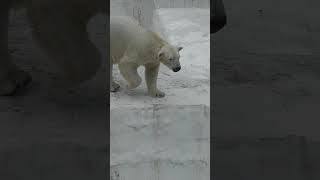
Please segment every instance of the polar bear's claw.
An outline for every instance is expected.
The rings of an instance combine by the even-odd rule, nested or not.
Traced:
[[[158,90],[154,92],[152,92],[149,94],[153,97],[157,97],[160,98],[165,97],[165,93],[159,90]]]

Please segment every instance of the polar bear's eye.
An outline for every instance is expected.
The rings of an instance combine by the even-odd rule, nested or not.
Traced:
[[[170,58],[169,57],[169,61],[172,61],[174,59]]]

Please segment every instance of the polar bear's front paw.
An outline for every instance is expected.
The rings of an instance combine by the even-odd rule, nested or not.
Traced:
[[[112,82],[110,88],[110,92],[116,92],[120,89],[120,85],[114,82]]]
[[[156,91],[150,91],[149,93],[152,97],[156,97],[161,98],[165,96],[165,93],[159,90],[154,90]]]
[[[127,89],[134,89],[138,87],[141,83],[142,79],[141,81],[141,78],[136,78],[135,80],[128,83],[127,85]]]

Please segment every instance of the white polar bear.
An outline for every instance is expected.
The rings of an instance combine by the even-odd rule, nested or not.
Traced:
[[[181,68],[179,60],[180,57],[179,52],[183,47],[174,47],[160,37],[155,33],[140,26],[138,22],[128,17],[110,17],[110,37],[111,41],[110,48],[110,83],[111,81],[110,91],[114,92],[118,90],[120,86],[114,82],[112,75],[113,64],[118,64],[120,72],[128,84],[128,88],[130,89],[138,87],[141,83],[141,79],[137,72],[138,66],[145,66],[145,78],[149,94],[153,97],[164,97],[165,93],[161,92],[157,87],[157,79],[160,63],[160,62],[177,73]]]

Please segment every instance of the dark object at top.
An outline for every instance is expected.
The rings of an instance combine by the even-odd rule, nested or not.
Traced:
[[[223,28],[226,25],[227,19],[223,2],[222,0],[213,0],[212,2],[212,6],[210,10],[210,34],[216,33],[217,32]]]

